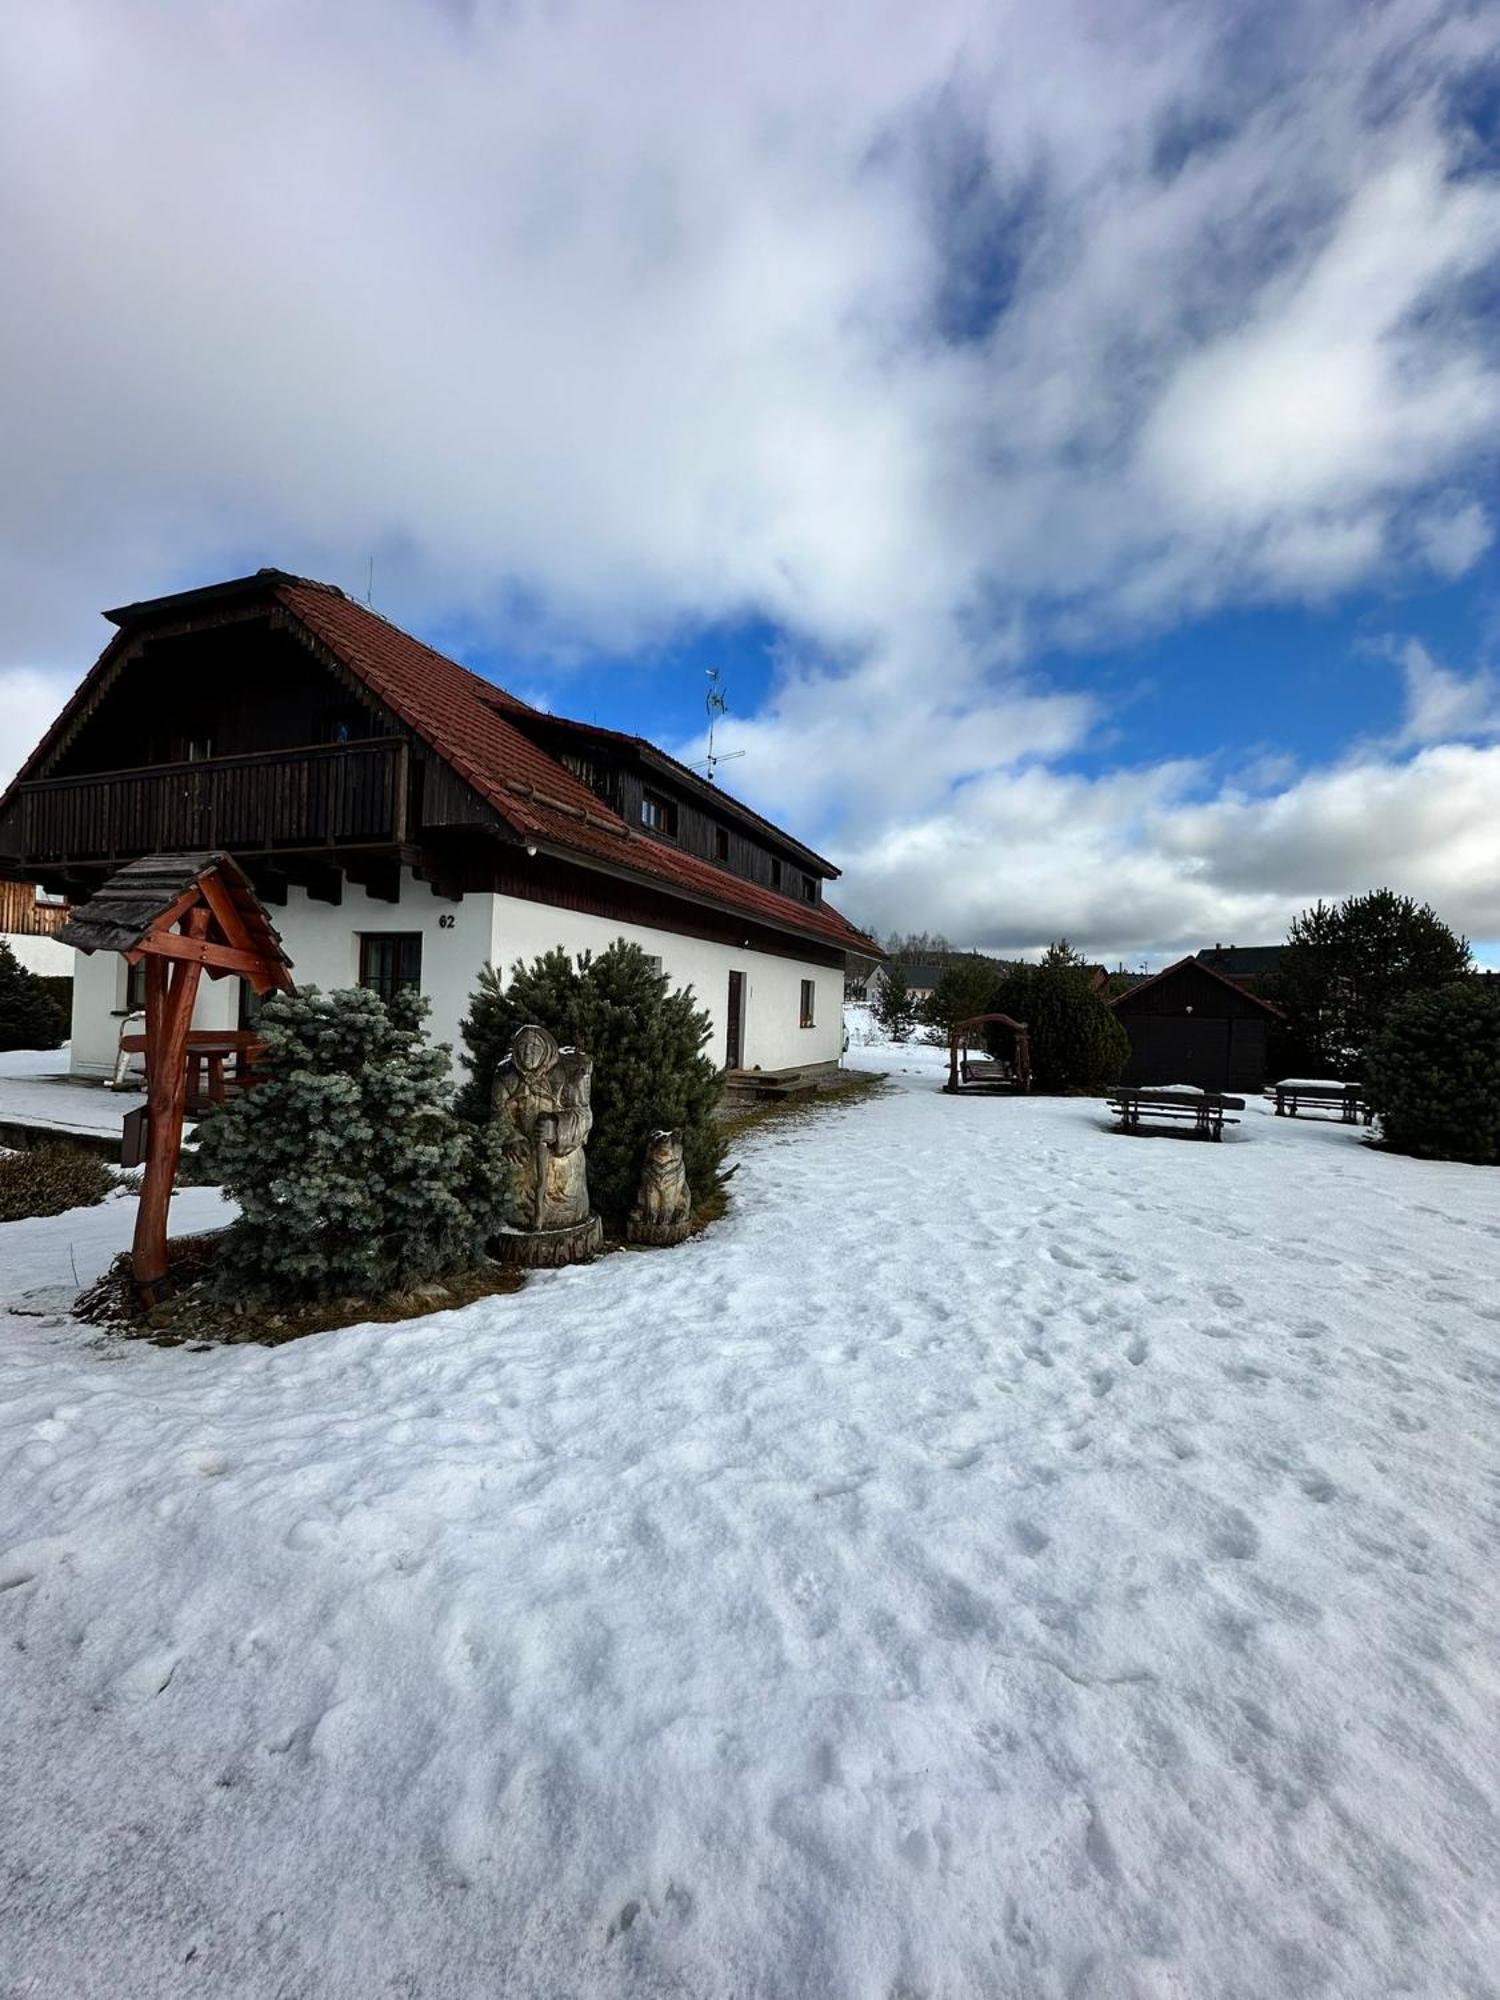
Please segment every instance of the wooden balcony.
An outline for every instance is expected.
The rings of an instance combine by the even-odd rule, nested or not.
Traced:
[[[17,786],[0,838],[5,854],[29,866],[99,863],[157,852],[224,850],[240,856],[398,846],[406,840],[408,823],[408,751],[402,738],[375,739],[37,781]]]

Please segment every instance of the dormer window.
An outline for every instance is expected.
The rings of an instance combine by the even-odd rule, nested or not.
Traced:
[[[805,900],[811,903],[818,902],[818,882],[816,877],[804,874],[802,878],[803,895]]]
[[[771,880],[771,885],[774,890],[780,891],[783,885],[783,865],[780,859],[773,857],[770,862]]]
[[[643,826],[660,835],[675,839],[677,832],[677,808],[675,802],[656,792],[645,790],[642,795],[641,806],[641,822]]]
[[[727,864],[730,856],[730,840],[728,830],[722,826],[716,826],[714,833],[714,853],[716,861]]]

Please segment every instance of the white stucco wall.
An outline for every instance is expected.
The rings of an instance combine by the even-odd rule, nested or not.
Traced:
[[[9,946],[18,963],[30,972],[47,977],[72,977],[74,952],[54,937],[24,933],[6,933],[0,936],[0,941]]]
[[[300,985],[315,984],[327,990],[357,984],[360,933],[420,931],[422,938],[421,988],[431,1002],[430,1031],[459,1050],[458,1030],[481,966],[492,962],[504,970],[555,946],[600,951],[622,935],[659,960],[675,987],[690,984],[715,1023],[709,1052],[716,1065],[724,1064],[730,970],[745,974],[743,1063],[768,1069],[839,1060],[842,1043],[843,968],[821,966],[507,897],[472,894],[455,903],[439,897],[404,870],[399,903],[383,903],[348,883],[339,906],[319,902],[292,888],[286,906],[270,910]],[[112,1073],[124,1007],[126,968],[118,954],[75,955],[73,1058],[74,1073],[103,1076]],[[235,1026],[238,1017],[239,981],[202,981],[193,1021],[200,1030]],[[814,1028],[799,1027],[802,979],[815,981]]]
[[[843,967],[826,967],[506,897],[495,897],[491,961],[507,973],[517,958],[528,960],[557,944],[572,952],[588,947],[598,953],[622,935],[662,961],[662,969],[676,988],[690,984],[715,1023],[709,1053],[717,1066],[725,1062],[729,973],[736,969],[744,973],[746,986],[742,1059],[744,1066],[774,1069],[839,1060],[842,1048]],[[799,1027],[800,983],[806,977],[816,981],[814,1028]]]

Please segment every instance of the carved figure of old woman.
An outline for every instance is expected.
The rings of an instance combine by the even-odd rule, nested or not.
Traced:
[[[517,1221],[522,1231],[551,1232],[573,1229],[590,1221],[585,1145],[592,1125],[590,1098],[592,1058],[572,1049],[561,1049],[548,1029],[532,1024],[521,1027],[513,1038],[511,1052],[496,1072],[492,1100],[493,1115],[505,1132],[504,1149],[515,1173]]]

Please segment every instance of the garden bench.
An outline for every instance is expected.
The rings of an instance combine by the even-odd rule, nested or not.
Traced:
[[[998,1060],[964,1056],[960,1063],[960,1077],[964,1084],[1001,1084],[1014,1087],[1016,1081],[1015,1066],[1011,1063]]]
[[[1372,1122],[1373,1112],[1361,1102],[1361,1085],[1330,1080],[1285,1079],[1272,1085],[1276,1115],[1297,1117],[1300,1106],[1339,1108],[1343,1123],[1355,1125],[1362,1113],[1366,1126]]]
[[[1168,1125],[1175,1121],[1192,1122],[1196,1136],[1221,1141],[1227,1110],[1244,1110],[1244,1099],[1218,1093],[1164,1087],[1160,1088],[1120,1088],[1109,1100],[1109,1108],[1114,1111],[1126,1131],[1140,1131],[1144,1123]],[[1226,1122],[1237,1123],[1239,1119],[1229,1118]]]

